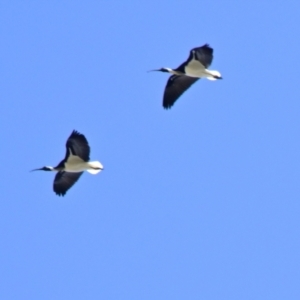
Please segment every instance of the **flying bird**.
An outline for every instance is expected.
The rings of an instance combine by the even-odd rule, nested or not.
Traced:
[[[166,109],[170,109],[178,98],[193,84],[199,79],[203,77],[212,80],[222,79],[220,72],[213,70],[206,69],[211,65],[213,58],[213,49],[207,44],[200,47],[194,48],[190,51],[189,58],[176,69],[166,68],[162,68],[152,71],[159,71],[173,74],[169,78],[165,88],[163,99],[163,107]]]
[[[80,133],[75,130],[73,130],[66,143],[66,153],[65,157],[56,167],[46,166],[31,171],[39,170],[48,171],[56,171],[57,173],[54,180],[53,187],[54,192],[59,196],[64,196],[69,189],[73,186],[83,173],[84,170],[92,174],[96,174],[100,172],[103,168],[102,164],[98,161],[89,161],[90,157],[90,148],[87,140],[84,135]]]

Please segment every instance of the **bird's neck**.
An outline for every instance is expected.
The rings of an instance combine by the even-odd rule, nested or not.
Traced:
[[[183,73],[181,71],[172,69],[170,68],[163,68],[164,72],[166,72],[170,73],[174,75],[183,75]]]

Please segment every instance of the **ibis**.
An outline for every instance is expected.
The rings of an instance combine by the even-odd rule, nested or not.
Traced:
[[[203,45],[203,46],[191,49],[188,59],[177,68],[176,69],[166,68],[161,68],[154,71],[166,72],[172,74],[169,78],[166,85],[163,98],[163,106],[165,109],[169,109],[173,106],[175,102],[184,92],[200,78],[206,78],[210,80],[214,80],[223,79],[219,71],[212,70],[208,70],[208,68],[211,64],[213,59],[213,49],[207,44]]]
[[[103,170],[103,165],[98,161],[90,161],[90,147],[86,138],[84,135],[75,130],[73,130],[66,143],[66,153],[65,157],[56,167],[46,166],[31,171],[35,171],[39,170],[46,171],[56,171],[57,173],[54,180],[53,187],[54,192],[59,196],[64,196],[69,189],[74,185],[83,173],[85,171],[86,171],[92,174],[96,174]]]

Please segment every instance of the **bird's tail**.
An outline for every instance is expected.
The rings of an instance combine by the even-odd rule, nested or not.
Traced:
[[[103,171],[103,165],[98,161],[90,161],[92,162],[88,162],[90,169],[89,169],[86,171],[92,174],[96,174],[100,172],[102,169]]]
[[[222,77],[219,71],[213,70],[206,70],[207,75],[207,79],[212,80],[222,79]]]

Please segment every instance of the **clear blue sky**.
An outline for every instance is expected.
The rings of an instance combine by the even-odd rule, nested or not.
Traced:
[[[124,300],[180,299],[231,300],[300,299],[300,92],[299,33],[300,5],[299,1],[111,1],[0,1],[1,100],[0,137],[1,142],[0,261],[0,299],[117,299]],[[162,95],[168,76],[162,73],[147,73],[151,68],[176,67],[187,58],[190,49],[208,42],[214,49],[214,60],[211,68],[221,71],[224,80],[213,82],[201,80],[182,96],[170,111],[162,109]],[[73,128],[85,134],[91,146],[91,159],[101,161],[106,169],[96,176],[85,174],[63,199],[52,192],[53,173],[40,172],[30,173],[33,168],[56,164],[65,156],[65,142]]]

